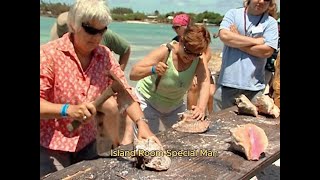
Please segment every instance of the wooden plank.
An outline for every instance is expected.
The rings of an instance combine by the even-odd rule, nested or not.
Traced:
[[[170,129],[157,135],[166,150],[170,150],[172,163],[170,168],[166,171],[159,172],[139,169],[135,167],[134,162],[130,159],[119,157],[100,158],[88,161],[83,161],[51,174],[44,179],[62,179],[71,176],[75,179],[218,179],[226,180],[231,179],[249,179],[264,168],[277,160],[280,156],[280,118],[276,119],[270,119],[263,116],[254,117],[242,115],[237,115],[236,107],[232,107],[210,116],[209,119],[211,123],[207,132],[200,134],[191,134],[178,132]],[[229,150],[229,143],[227,142],[230,137],[229,129],[246,123],[252,123],[262,128],[265,132],[269,140],[269,145],[263,157],[257,161],[250,161],[246,160],[244,155]],[[189,156],[177,156],[179,152],[189,153]],[[80,171],[83,172],[74,176],[73,175]],[[195,154],[190,152],[198,152],[196,157]],[[84,171],[90,167],[90,171]],[[125,148],[131,149],[129,145]]]

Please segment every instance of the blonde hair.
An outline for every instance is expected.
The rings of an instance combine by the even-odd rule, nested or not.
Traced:
[[[208,47],[211,42],[211,39],[209,31],[207,30],[205,26],[201,25],[191,25],[186,28],[186,29],[183,36],[183,42],[186,44],[195,51],[201,53],[205,51]]]
[[[111,18],[109,7],[107,6],[107,2],[103,0],[76,0],[76,1],[71,7],[69,11],[67,23],[69,28],[69,31],[73,33],[81,28],[81,26],[83,22],[87,22],[93,19],[99,20],[98,21],[102,24],[106,24],[106,27],[112,20],[112,16]]]
[[[271,0],[268,10],[269,15],[273,17],[274,19],[278,19],[277,9],[277,5],[275,1],[276,0]]]

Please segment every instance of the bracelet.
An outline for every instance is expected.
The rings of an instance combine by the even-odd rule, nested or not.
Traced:
[[[63,105],[60,112],[61,116],[66,117],[67,115],[67,110],[69,106],[69,104],[67,103]]]
[[[152,66],[151,71],[152,74],[156,74],[155,66]]]
[[[135,121],[136,125],[140,120],[142,120],[148,124],[148,121],[145,117],[141,117],[136,120]]]

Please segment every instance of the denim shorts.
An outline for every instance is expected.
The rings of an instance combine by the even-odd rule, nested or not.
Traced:
[[[219,85],[216,90],[214,96],[213,111],[216,112],[231,107],[235,105],[235,98],[239,97],[242,94],[244,94],[247,98],[253,102],[255,101],[258,96],[262,95],[263,91],[263,90],[258,91],[254,91],[238,89],[224,86]]]

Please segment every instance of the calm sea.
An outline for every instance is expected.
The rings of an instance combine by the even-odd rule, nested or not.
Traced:
[[[126,76],[129,80],[128,75],[133,64],[134,64],[140,59],[147,55],[150,52],[161,44],[166,43],[172,39],[176,34],[172,29],[170,24],[142,24],[130,23],[116,22],[112,22],[108,28],[117,33],[123,37],[128,40],[131,46],[131,53],[129,61],[125,71]],[[50,37],[50,31],[51,27],[55,21],[55,18],[45,17],[40,16],[40,45],[45,43],[49,41]],[[213,51],[222,50],[223,45],[219,38],[212,39],[211,47]],[[212,34],[218,31],[218,27],[207,27],[211,34]],[[133,86],[136,82],[129,82],[129,84]],[[118,58],[117,54],[115,58]]]

